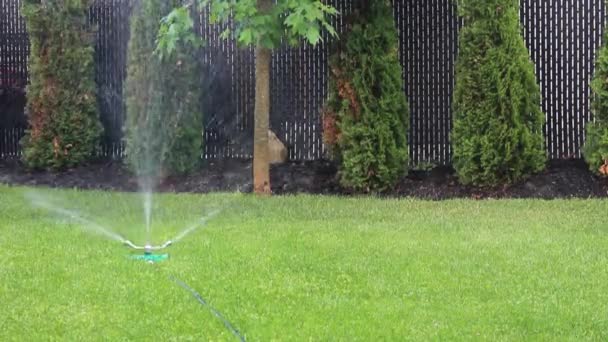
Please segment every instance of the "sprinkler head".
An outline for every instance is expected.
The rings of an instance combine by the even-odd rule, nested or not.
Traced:
[[[161,250],[166,248],[170,246],[173,242],[170,240],[166,241],[164,244],[157,246],[152,245],[148,243],[142,247],[142,246],[135,245],[135,244],[128,240],[124,240],[123,243],[124,244],[129,247],[136,250],[144,250],[145,253],[151,253],[152,251]]]
[[[153,263],[163,261],[169,258],[169,254],[155,254],[152,252],[166,248],[172,244],[172,241],[170,240],[159,246],[154,246],[148,243],[142,247],[135,244],[128,240],[124,240],[122,243],[129,247],[136,250],[143,250],[145,254],[141,255],[134,255],[130,256],[134,259],[147,261],[149,263]]]

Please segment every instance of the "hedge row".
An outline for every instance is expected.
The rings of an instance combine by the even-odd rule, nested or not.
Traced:
[[[462,183],[487,186],[516,182],[544,169],[546,161],[543,133],[544,117],[540,104],[540,93],[533,66],[521,34],[518,0],[462,0],[458,9],[465,22],[460,32],[454,99],[454,126],[451,136],[453,151],[453,165]],[[389,189],[408,171],[408,149],[406,133],[409,125],[409,112],[398,54],[398,37],[390,2],[386,0],[361,0],[361,9],[348,18],[349,30],[336,47],[330,61],[329,95],[323,113],[324,139],[332,157],[340,166],[340,178],[343,186],[359,191],[374,192]],[[64,168],[84,163],[93,156],[102,133],[95,92],[93,42],[87,18],[90,1],[59,0],[55,1],[24,0],[23,11],[31,43],[30,70],[27,110],[30,127],[23,141],[25,163],[32,168]],[[160,18],[167,14],[178,1],[142,0],[136,3],[131,25],[126,86],[127,116],[125,128],[129,166],[137,173],[158,176],[192,171],[197,167],[203,142],[200,94],[201,70],[194,46],[178,45],[173,55],[162,58],[154,53]],[[599,53],[592,88],[592,107],[596,121],[588,125],[584,155],[592,171],[608,176],[608,44]]]
[[[87,21],[87,13],[92,0],[57,0],[53,1],[25,0],[22,9],[31,43],[30,66],[31,84],[27,88],[29,129],[23,140],[25,164],[32,168],[62,169],[87,162],[94,156],[102,134],[96,94],[93,33]],[[159,177],[166,175],[193,171],[199,163],[202,145],[203,119],[200,99],[201,73],[195,47],[188,45],[177,46],[173,55],[162,58],[155,53],[156,36],[161,20],[179,2],[160,0],[141,0],[136,2],[131,22],[131,32],[128,55],[128,75],[125,89],[127,109],[125,132],[128,154],[127,162],[134,172]]]
[[[459,13],[465,23],[460,32],[454,98],[454,119],[451,141],[453,149],[453,164],[461,183],[479,186],[493,186],[516,182],[545,169],[547,160],[543,132],[545,115],[542,111],[540,90],[535,77],[534,68],[521,33],[518,0],[464,0],[459,2]],[[407,132],[409,114],[401,80],[401,70],[397,56],[397,36],[388,1],[362,1],[369,7],[355,14],[349,19],[353,24],[330,62],[331,76],[329,94],[323,114],[324,140],[330,151],[330,156],[340,165],[340,178],[343,185],[359,191],[381,191],[395,186],[398,179],[406,173],[407,143],[403,132]],[[593,109],[596,121],[588,125],[588,135],[584,155],[593,171],[608,176],[608,46],[600,50],[593,84]]]

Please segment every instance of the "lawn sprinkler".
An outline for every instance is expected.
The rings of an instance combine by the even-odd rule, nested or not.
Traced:
[[[141,255],[133,255],[132,258],[138,260],[143,260],[152,263],[163,261],[169,258],[169,254],[158,254],[153,252],[162,250],[170,246],[173,243],[170,239],[161,245],[155,246],[148,243],[144,246],[139,246],[128,240],[123,240],[123,244],[133,249],[138,251],[143,250],[145,254]]]

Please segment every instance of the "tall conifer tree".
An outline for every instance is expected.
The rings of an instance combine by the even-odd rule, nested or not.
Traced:
[[[27,109],[30,128],[22,142],[24,146],[24,161],[29,167],[57,169],[76,166],[91,159],[99,142],[102,130],[98,112],[96,94],[93,38],[87,22],[87,14],[91,1],[58,0],[54,1],[24,0],[22,13],[25,19],[31,45],[29,65],[30,83],[27,89]]]
[[[456,84],[454,98],[454,125],[452,133],[453,164],[462,183],[483,186],[514,182],[544,169],[546,161],[543,133],[544,115],[540,106],[540,91],[535,77],[533,64],[520,31],[519,0],[461,0],[458,8],[464,19],[464,26],[460,32],[459,53],[456,69]]]
[[[608,176],[608,40],[608,27],[604,34],[604,44],[598,53],[595,69],[595,74],[591,84],[592,96],[592,109],[595,121],[587,124],[587,132],[586,143],[583,150],[584,156],[592,171],[604,176]]]
[[[202,151],[203,114],[201,112],[201,69],[196,46],[182,42],[178,43],[173,54],[160,57],[155,53],[157,36],[161,19],[171,11],[176,3],[163,0],[137,0],[131,22],[131,33],[129,43],[127,77],[125,88],[127,103],[126,137],[128,165],[141,176],[161,177],[165,175],[186,173],[195,169],[199,164]]]
[[[360,191],[381,191],[392,187],[400,177],[407,173],[408,159],[407,135],[409,124],[409,110],[404,90],[402,67],[399,60],[398,32],[395,26],[391,4],[385,0],[363,1],[361,10],[350,19],[353,23],[350,32],[343,38],[344,42],[331,58],[330,65],[331,70],[329,95],[324,112],[324,141],[329,146],[333,156],[340,164],[340,176],[342,185]]]

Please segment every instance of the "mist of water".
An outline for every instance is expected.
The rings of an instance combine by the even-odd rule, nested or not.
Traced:
[[[160,171],[162,167],[161,152],[165,143],[164,136],[160,131],[161,127],[153,123],[159,123],[147,118],[143,122],[142,126],[138,127],[138,138],[144,146],[143,152],[135,155],[138,160],[135,164],[135,172],[138,180],[139,192],[142,198],[145,229],[145,241],[147,244],[151,243],[151,238],[154,192],[158,185],[160,178]]]
[[[147,189],[143,191],[143,195],[145,222],[145,228],[146,236],[145,234],[146,242],[146,243],[150,244],[151,234],[151,230],[150,225],[151,227],[152,205],[152,193],[151,189]]]
[[[74,211],[62,208],[52,204],[50,201],[39,194],[27,193],[26,196],[30,201],[32,205],[55,213],[64,217],[72,220],[81,224],[83,229],[97,233],[113,240],[121,242],[126,241],[123,237],[109,229],[91,220],[86,218],[81,214]]]
[[[170,241],[174,242],[178,242],[190,234],[203,226],[211,219],[215,216],[219,214],[221,210],[218,209],[211,212],[205,216],[204,216],[196,223],[186,228],[173,239]]]

